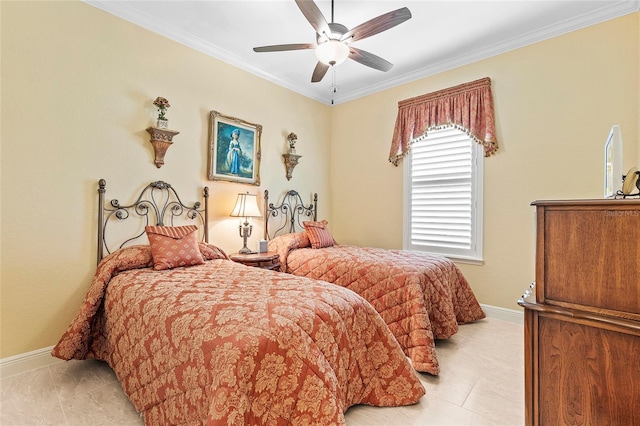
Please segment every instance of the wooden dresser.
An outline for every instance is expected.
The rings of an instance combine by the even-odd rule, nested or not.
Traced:
[[[527,425],[640,425],[640,200],[622,200],[537,201],[531,204],[536,207],[536,263],[535,282],[518,303],[524,308],[525,362],[525,416]]]

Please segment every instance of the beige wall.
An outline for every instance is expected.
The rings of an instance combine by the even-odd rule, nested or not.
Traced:
[[[396,248],[402,248],[402,202],[403,168],[394,167],[387,161],[398,101],[484,77],[492,78],[499,152],[485,161],[484,236],[484,265],[460,265],[482,303],[518,310],[516,300],[534,277],[534,210],[529,203],[537,199],[601,198],[603,193],[603,145],[613,124],[621,125],[624,144],[624,170],[640,165],[639,134],[639,12],[618,19],[558,37],[335,107],[332,111],[331,201],[333,222],[332,229],[340,242]],[[359,208],[366,208],[367,213],[356,215]]]
[[[228,217],[238,192],[268,190],[277,195],[294,186],[303,194],[328,193],[328,181],[325,171],[328,167],[327,126],[330,108],[150,32],[86,4],[75,2],[1,2],[2,60],[2,110],[1,343],[1,358],[53,345],[69,323],[84,296],[95,268],[96,247],[97,182],[101,177],[107,180],[107,199],[117,198],[122,202],[153,180],[166,180],[180,192],[185,202],[199,199],[202,185],[210,186],[213,221],[210,231],[214,242],[230,253],[243,246],[237,230],[238,221]],[[211,110],[263,125],[262,146],[261,187],[207,180],[208,115]],[[164,166],[158,170],[153,163],[153,153],[146,128],[153,124],[157,113],[151,102],[158,96],[165,96],[171,103],[168,113],[170,127],[181,132],[167,152]],[[297,150],[302,157],[289,183],[281,157],[286,145],[286,135],[292,131],[299,135]],[[252,242],[262,235],[261,223],[255,228]],[[328,216],[329,204],[326,199],[320,209]]]
[[[316,191],[320,194],[320,217],[328,219],[338,241],[394,248],[402,245],[402,171],[386,161],[398,100],[485,76],[492,77],[501,152],[485,162],[485,265],[462,265],[481,302],[510,308],[533,276],[533,211],[528,202],[538,198],[599,197],[602,191],[602,145],[612,124],[622,125],[627,169],[638,153],[638,13],[332,108],[319,104],[79,2],[0,2],[2,56],[1,201],[0,359],[55,344],[85,295],[95,267],[96,183],[101,177],[108,181],[108,199],[125,197],[154,179],[171,182],[188,201],[196,198],[203,184],[212,188],[212,241],[230,252],[238,249],[237,221],[226,217],[238,192],[270,190],[274,195],[292,187],[304,194]],[[263,125],[261,187],[206,181],[208,118],[210,109]],[[155,110],[150,102],[158,95],[170,99],[169,126],[179,131],[161,169],[156,169],[145,129],[154,122]],[[281,155],[286,146],[285,135],[294,130],[299,136],[297,150],[303,157],[290,182],[286,181]],[[355,215],[364,206],[368,214]]]

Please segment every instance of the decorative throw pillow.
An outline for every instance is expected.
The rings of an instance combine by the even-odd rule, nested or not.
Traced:
[[[279,235],[269,241],[268,245],[269,251],[277,251],[280,247],[288,251],[286,252],[296,249],[310,247],[311,245],[308,235],[306,231],[302,232],[298,232]]]
[[[228,255],[220,248],[212,244],[207,243],[203,242],[198,242],[198,247],[199,245],[200,252],[205,260],[224,259],[229,260]]]
[[[313,249],[328,247],[333,246],[335,242],[330,232],[327,227],[328,223],[326,220],[317,222],[309,221],[302,222],[306,231]]]
[[[204,260],[200,251],[197,239],[197,226],[193,225],[173,227],[169,226],[147,226],[145,229],[150,244],[155,270],[163,270],[183,266],[190,266],[202,264]]]

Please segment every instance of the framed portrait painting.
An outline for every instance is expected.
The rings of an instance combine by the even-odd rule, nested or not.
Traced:
[[[258,124],[250,123],[240,119],[223,115],[216,111],[210,111],[210,128],[208,176],[210,180],[219,180],[256,185],[260,184],[259,170],[261,154],[260,145],[262,126]]]

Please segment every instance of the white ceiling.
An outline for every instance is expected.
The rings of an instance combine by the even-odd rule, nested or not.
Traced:
[[[640,10],[640,0],[512,0],[508,1],[462,0],[435,1],[395,0],[334,0],[334,20],[350,28],[390,11],[406,6],[412,13],[411,19],[382,33],[354,42],[353,46],[380,56],[394,64],[393,69],[385,73],[348,60],[329,71],[320,83],[311,83],[311,76],[317,61],[313,50],[264,53],[255,53],[252,48],[258,46],[295,43],[315,43],[315,32],[293,0],[178,1],[102,0],[84,0],[89,4],[308,97],[326,104],[338,104],[562,34]],[[331,22],[331,0],[316,0],[317,4],[327,21]],[[332,90],[334,80],[337,91]]]

